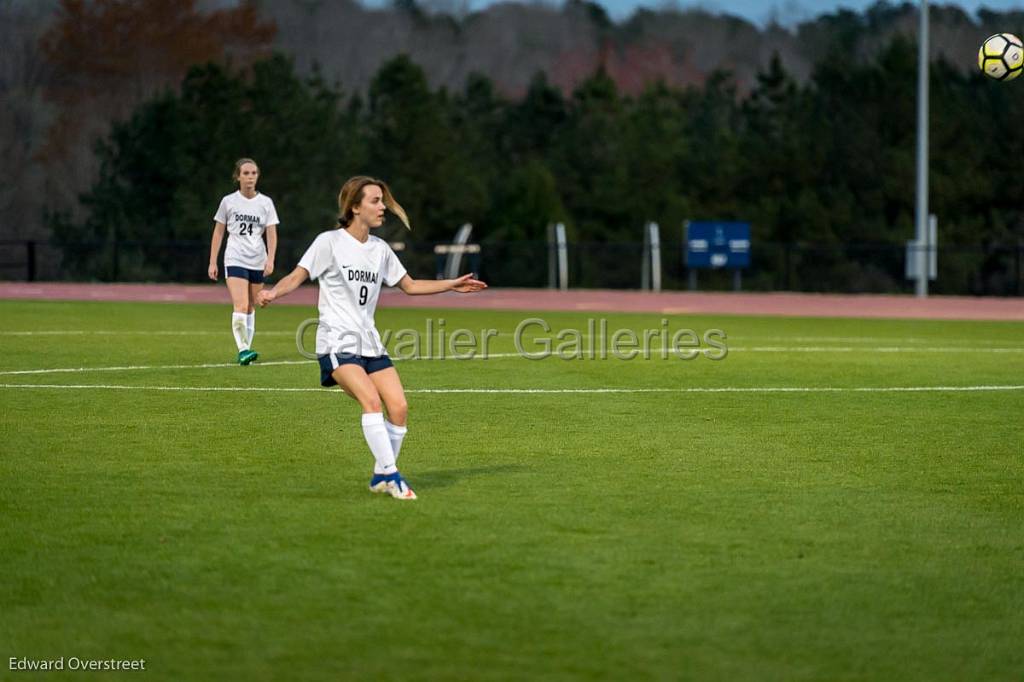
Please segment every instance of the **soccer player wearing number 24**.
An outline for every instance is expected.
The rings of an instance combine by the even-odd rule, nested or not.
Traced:
[[[232,330],[238,350],[238,364],[249,365],[259,357],[252,347],[255,325],[254,305],[256,293],[263,288],[264,278],[273,272],[277,241],[278,216],[272,199],[256,190],[259,173],[257,163],[248,157],[236,160],[233,178],[239,185],[239,190],[223,198],[214,217],[214,228],[211,243],[208,277],[216,282],[218,277],[217,259],[225,231],[229,234],[224,259],[226,281],[233,304]],[[267,242],[264,246],[264,232]]]
[[[369,490],[404,500],[416,500],[416,495],[398,471],[397,460],[407,429],[407,403],[399,376],[382,343],[374,322],[374,314],[382,284],[396,286],[409,295],[435,294],[450,291],[473,294],[488,286],[470,274],[447,280],[415,280],[410,277],[387,242],[370,234],[370,230],[382,226],[387,209],[392,211],[409,227],[408,217],[382,180],[357,175],[343,185],[338,198],[339,212],[338,227],[318,235],[295,269],[272,288],[259,291],[255,300],[262,307],[293,291],[308,279],[319,280],[319,321],[316,343],[323,387],[337,385],[359,402],[362,409],[362,431],[376,463]]]

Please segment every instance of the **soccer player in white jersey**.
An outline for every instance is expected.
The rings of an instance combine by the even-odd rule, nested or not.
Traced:
[[[339,227],[317,236],[294,270],[271,289],[258,292],[257,301],[261,307],[291,292],[308,279],[319,280],[319,323],[316,340],[323,387],[337,385],[361,404],[363,434],[376,462],[369,490],[404,500],[416,499],[416,495],[398,471],[397,460],[407,429],[407,404],[400,378],[382,343],[374,321],[374,313],[382,284],[399,287],[404,293],[412,295],[434,294],[449,291],[472,293],[486,288],[486,284],[469,275],[447,280],[415,280],[410,277],[387,242],[370,234],[370,230],[383,224],[386,210],[391,210],[409,227],[408,217],[383,181],[363,176],[348,179],[339,192]]]
[[[233,305],[231,329],[238,349],[237,361],[241,365],[248,365],[259,357],[252,348],[255,326],[254,305],[256,294],[263,286],[264,278],[273,273],[277,242],[278,216],[272,199],[256,190],[260,170],[253,159],[242,158],[236,162],[233,177],[239,186],[239,190],[222,198],[214,218],[208,275],[215,282],[218,278],[217,260],[225,230],[229,233],[224,258],[226,280]]]

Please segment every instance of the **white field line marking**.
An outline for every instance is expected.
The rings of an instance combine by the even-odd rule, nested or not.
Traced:
[[[815,353],[835,352],[840,353],[873,352],[880,353],[994,353],[1024,353],[1024,348],[913,348],[891,347],[858,348],[854,347],[729,347],[728,352]],[[39,374],[161,370],[181,370],[237,367],[237,363],[204,363],[202,364],[109,366],[104,367],[53,368],[21,370],[1,370],[0,375],[10,376]],[[518,353],[490,353],[486,355],[481,353],[468,358],[457,354],[429,357],[394,357],[397,362],[418,361],[463,361],[523,357]],[[279,361],[257,362],[250,367],[310,364],[312,360]],[[652,360],[657,360],[664,349],[669,359],[673,359],[672,349],[652,348],[649,352]],[[706,354],[721,352],[715,348],[695,349],[683,348],[684,351],[698,351]],[[618,360],[610,350],[604,349],[608,360]],[[580,351],[583,361],[590,353],[590,349],[584,348]],[[635,359],[643,359],[642,351],[638,350]],[[552,354],[549,359],[560,359],[557,354]],[[530,353],[536,353],[540,350],[526,349]],[[594,353],[601,351],[595,348]]]
[[[144,366],[146,365],[132,366],[93,367],[67,368],[38,369],[26,370],[0,371],[0,375],[18,375],[62,373],[99,372],[122,371],[200,369],[214,368],[237,367],[238,363],[210,363],[206,364]],[[262,362],[252,366],[265,366],[307,364],[313,361],[302,360],[300,361],[280,361]]]
[[[931,338],[905,337],[842,336],[764,336],[756,334],[737,334],[730,340],[737,341],[768,341],[810,343],[866,343],[891,344],[908,343],[912,344],[921,343],[932,343],[939,341],[944,343],[983,344],[1003,343],[1003,340],[985,339]]]
[[[743,333],[731,334],[727,334],[725,338],[726,343],[772,341],[793,343],[882,344],[903,344],[936,343],[934,342],[983,345],[990,344],[1004,344],[1006,340],[996,339],[919,338],[911,337],[885,337],[817,336],[765,336]],[[524,333],[519,336],[524,340],[531,340],[550,338],[554,342],[558,341],[557,336],[559,331],[579,331],[568,328],[563,330],[553,328],[551,334],[542,334]],[[573,334],[582,339],[601,338],[600,334]],[[495,337],[514,337],[515,333],[500,331]],[[661,331],[652,327],[650,331],[658,331],[651,336],[657,339]],[[669,337],[679,329],[669,329],[666,333]],[[605,340],[610,339],[613,329],[604,335]],[[636,331],[638,338],[642,338],[643,330]],[[450,335],[450,330],[446,329],[445,333]],[[700,330],[691,330],[697,332],[700,336]]]
[[[174,330],[37,330],[35,331],[0,331],[0,336],[59,336],[86,335],[109,336],[134,335],[159,336],[190,336],[197,335],[220,336],[228,336],[230,331],[196,330],[192,331]],[[283,331],[259,330],[259,336],[295,336],[295,331]]]
[[[49,336],[82,335],[116,336],[125,335],[179,336],[226,336],[229,332],[207,330],[26,330],[0,330],[0,336]],[[741,334],[731,338],[727,337],[726,341],[760,341],[848,343],[930,343],[937,339],[907,337],[803,336],[765,336]],[[553,330],[551,334],[522,334],[521,339],[526,340],[551,339],[553,343],[558,343],[557,332],[573,330],[569,328]],[[947,343],[977,344],[981,345],[1003,343],[999,340],[971,339],[953,339],[942,339]],[[262,336],[295,336],[293,331],[266,330],[258,332]],[[498,331],[493,337],[515,337],[514,332],[506,331]],[[600,338],[600,336],[580,333],[579,339]],[[453,326],[451,330],[444,328],[445,334],[449,337],[452,330],[460,328]],[[392,337],[397,330],[390,330]]]
[[[959,347],[917,347],[883,346],[856,347],[851,346],[755,346],[751,347],[728,347],[728,352],[798,352],[807,353],[830,352],[904,353],[1024,353],[1024,347],[1001,347],[997,348]]]
[[[421,393],[493,393],[497,394],[568,393],[595,394],[606,393],[834,393],[857,392],[966,392],[989,391],[1009,391],[1024,390],[1024,385],[981,385],[977,386],[864,387],[705,387],[636,389],[614,388],[580,389],[414,389],[406,392]]]
[[[725,338],[727,343],[762,341],[777,341],[795,343],[831,343],[854,344],[858,343],[885,344],[903,344],[932,343],[937,342],[981,345],[1004,344],[1005,340],[981,339],[965,339],[949,338],[935,339],[908,337],[888,337],[818,336],[765,336],[746,334],[736,334]],[[559,343],[558,333],[564,331],[582,331],[571,328],[557,329],[553,327],[550,334],[523,333],[519,337],[525,341],[551,339],[552,343]],[[572,335],[581,339],[600,339],[603,335],[597,334],[578,333]],[[515,337],[514,332],[498,331],[494,338]],[[665,333],[670,337],[679,329],[668,329]],[[661,335],[660,330],[653,327],[650,330],[660,332],[652,335],[655,339]],[[610,329],[604,337],[607,341],[614,330]],[[641,339],[644,330],[639,330],[636,335]],[[451,330],[446,328],[445,333],[450,336]]]
[[[979,385],[975,386],[920,386],[898,387],[699,387],[677,388],[628,388],[502,389],[490,388],[406,389],[405,393],[444,394],[633,394],[656,393],[666,394],[707,393],[895,393],[1024,391],[1024,385]],[[67,384],[0,384],[0,388],[12,389],[105,390],[132,390],[178,392],[313,392],[342,395],[341,391],[332,391],[322,388],[252,387],[193,387],[171,386],[141,386],[102,384],[71,385]]]
[[[727,352],[798,352],[807,353],[830,352],[863,352],[916,353],[920,352],[949,353],[973,352],[982,353],[1024,353],[1024,346],[994,347],[974,347],[966,346],[954,347],[892,346],[733,346],[726,342]],[[535,349],[536,341],[547,339],[552,349],[559,348],[563,341],[549,337],[524,338],[527,353],[536,353],[540,349]],[[719,348],[707,348],[683,347],[680,352],[697,351],[714,354],[721,353]],[[648,351],[653,355],[666,351],[670,354],[674,352],[672,347],[652,346]],[[581,352],[590,354],[590,344],[582,344]],[[610,342],[605,347],[605,352],[612,358]],[[642,343],[634,349],[640,354],[644,353]],[[630,347],[622,347],[621,352],[631,352]],[[602,347],[596,346],[593,352],[600,352]]]
[[[8,370],[0,371],[0,375],[30,375],[35,374],[101,372],[152,370],[182,370],[238,367],[238,363],[206,363],[202,364],[178,365],[142,365],[95,367],[59,368],[20,370]],[[274,361],[253,363],[250,367],[293,365],[307,365],[313,363],[313,360],[292,360],[288,361]],[[454,360],[483,359],[482,356],[471,358],[446,357],[394,358],[400,362],[420,360]],[[497,358],[518,357],[519,353],[491,353],[488,357]]]
[[[728,352],[795,353],[978,353],[1009,354],[1024,353],[1024,347],[993,347],[959,346],[946,347],[902,346],[728,346]],[[224,336],[225,332],[208,330],[186,331],[163,330],[153,331],[75,330],[56,330],[52,331],[0,331],[0,336],[75,335],[155,335],[178,336],[207,335]],[[123,371],[155,369],[176,369],[230,367],[235,363],[216,363],[218,364],[157,366],[130,366],[103,368],[69,368],[11,371],[0,371],[0,375],[37,374],[52,372]],[[857,342],[880,341],[894,341],[914,343],[929,341],[915,338],[889,339],[878,337],[769,337],[746,336],[740,338],[791,341]],[[474,360],[517,357],[520,353],[488,353],[486,357],[481,353],[470,357],[461,357],[456,354],[449,354],[439,357],[394,358],[401,361],[414,360]],[[552,335],[524,335],[520,338],[529,346],[535,346],[538,341],[547,341],[553,350],[566,341]],[[649,348],[648,354],[654,356],[665,352],[670,355],[675,351],[658,346]],[[261,331],[261,336],[294,336],[293,332],[281,331]],[[281,364],[302,364],[301,361],[287,362],[265,362],[260,364],[269,366]],[[949,340],[954,342],[973,343],[1000,343],[996,341]],[[709,348],[684,350],[695,350],[699,352],[717,354],[720,350]],[[600,335],[579,334],[580,339],[601,339]],[[615,359],[609,346],[605,345],[605,353],[609,359]],[[587,343],[580,350],[585,356],[591,353]],[[499,332],[497,336],[513,336],[512,332]],[[534,353],[540,350],[529,347],[526,352]],[[641,343],[637,357],[642,357],[643,351]],[[438,339],[437,343],[444,345],[444,340]],[[630,348],[624,348],[622,352],[630,352]]]

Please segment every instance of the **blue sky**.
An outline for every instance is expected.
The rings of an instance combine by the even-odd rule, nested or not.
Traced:
[[[743,17],[761,26],[774,14],[782,24],[790,24],[822,14],[834,12],[842,7],[856,11],[861,11],[874,4],[874,0],[705,0],[698,2],[690,0],[676,0],[673,4],[683,8],[694,6],[701,7],[717,13],[727,13]],[[1024,9],[1024,0],[962,0],[958,2],[933,2],[929,4],[957,5],[972,14],[982,6],[995,10]],[[638,6],[656,7],[665,4],[659,0],[651,2],[632,0],[599,0],[614,18],[626,17]]]
[[[682,8],[699,7],[715,13],[727,13],[742,17],[758,25],[763,25],[774,16],[782,25],[791,25],[825,13],[831,13],[842,7],[856,11],[860,11],[874,4],[874,0],[598,0],[614,19],[622,19],[629,16],[637,6],[656,8],[668,5]],[[955,2],[934,2],[930,4],[955,4],[972,14],[982,6],[995,10],[1024,9],[1024,0],[960,0]],[[475,10],[490,4],[491,0],[468,0],[469,6]],[[547,0],[553,4],[561,4],[554,0]],[[891,0],[898,5],[900,0]],[[369,4],[376,4],[373,0],[369,0]],[[453,4],[462,4],[458,0]]]

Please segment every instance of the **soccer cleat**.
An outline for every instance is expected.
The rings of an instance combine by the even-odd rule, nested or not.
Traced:
[[[238,361],[239,365],[248,365],[257,360],[259,356],[258,353],[250,349],[238,352]]]
[[[401,477],[400,473],[396,472],[392,474],[375,474],[371,479],[369,486],[370,491],[374,493],[386,493],[397,499],[410,500],[416,500],[417,496],[405,480]]]
[[[418,499],[415,493],[403,478],[399,477],[397,481],[389,481],[387,485],[388,487],[388,491],[395,499],[410,500]]]
[[[370,491],[374,493],[383,493],[388,492],[387,487],[387,483],[390,475],[380,474],[374,474],[369,484]]]

